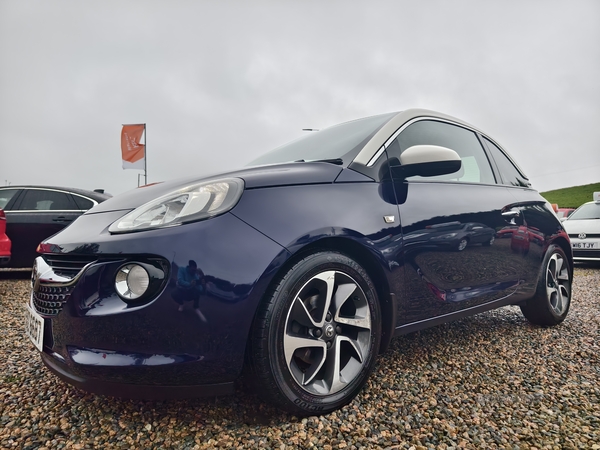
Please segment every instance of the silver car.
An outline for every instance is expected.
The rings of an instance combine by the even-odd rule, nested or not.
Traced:
[[[594,192],[594,201],[588,202],[582,205],[568,217],[569,218],[562,223],[570,238],[573,251],[573,259],[576,261],[600,261],[600,192]]]

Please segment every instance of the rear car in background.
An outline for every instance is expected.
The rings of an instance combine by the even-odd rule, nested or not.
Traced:
[[[568,217],[562,224],[569,235],[573,251],[573,259],[576,261],[600,261],[600,192],[593,193],[593,201],[583,204]]]
[[[6,217],[3,209],[0,208],[0,267],[6,266],[10,262],[11,256],[11,242],[6,233]]]
[[[15,268],[31,267],[37,255],[36,249],[39,243],[60,231],[89,209],[112,196],[99,192],[69,188],[42,186],[6,186],[0,188],[0,208],[3,208],[6,216],[6,234],[12,243],[12,255],[7,266]]]
[[[575,208],[558,208],[556,212],[556,213],[559,218],[559,219],[564,220],[568,218],[575,210]]]

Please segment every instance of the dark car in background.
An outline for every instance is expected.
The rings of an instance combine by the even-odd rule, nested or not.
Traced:
[[[0,188],[0,208],[4,209],[6,216],[6,234],[12,242],[12,256],[8,267],[31,267],[37,255],[36,250],[39,243],[66,227],[87,210],[111,197],[104,193],[71,188],[43,186],[6,186]]]
[[[365,118],[324,129],[263,155],[246,168],[214,176],[171,181],[127,192],[95,206],[64,230],[43,242],[35,263],[26,330],[48,368],[67,383],[95,393],[135,398],[183,398],[230,393],[244,370],[249,384],[266,400],[297,415],[326,414],[353,400],[366,382],[378,356],[394,337],[506,305],[519,305],[528,321],[545,327],[564,321],[570,305],[573,264],[569,239],[549,204],[535,191],[513,160],[491,137],[461,120],[427,110],[410,110]],[[510,239],[493,239],[494,233],[508,226],[536,230],[542,241],[525,252],[512,251]],[[435,234],[454,221],[458,230],[445,230],[436,240],[462,251],[449,251],[434,240],[411,246],[404,237]],[[464,224],[481,239],[481,244],[464,246],[454,239]]]

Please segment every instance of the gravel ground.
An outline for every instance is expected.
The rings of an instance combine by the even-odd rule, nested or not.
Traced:
[[[529,325],[515,306],[505,308],[395,339],[387,353],[382,356],[365,390],[349,406],[326,416],[300,419],[277,411],[239,389],[234,396],[211,399],[155,403],[118,400],[83,393],[61,382],[45,369],[31,343],[23,338],[23,306],[28,296],[28,279],[0,279],[0,448],[183,448],[314,448],[331,449],[387,448],[391,449],[500,448],[522,449],[545,448],[573,448],[600,449],[600,267],[578,267],[575,272],[573,303],[567,320],[557,328],[545,329]]]

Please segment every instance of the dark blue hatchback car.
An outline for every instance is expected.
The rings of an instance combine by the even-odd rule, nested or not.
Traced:
[[[392,337],[502,306],[516,303],[531,322],[544,326],[560,324],[569,311],[573,266],[569,239],[548,203],[535,191],[513,160],[490,136],[457,119],[427,110],[409,110],[347,122],[309,135],[262,156],[245,169],[206,178],[173,181],[140,188],[108,200],[92,208],[63,231],[43,242],[34,269],[26,329],[47,367],[67,383],[95,393],[136,398],[180,398],[231,393],[243,370],[264,399],[296,414],[327,413],[351,401],[365,384],[378,354],[385,350]],[[526,228],[538,238],[526,247],[511,247],[511,239],[495,239]]]

